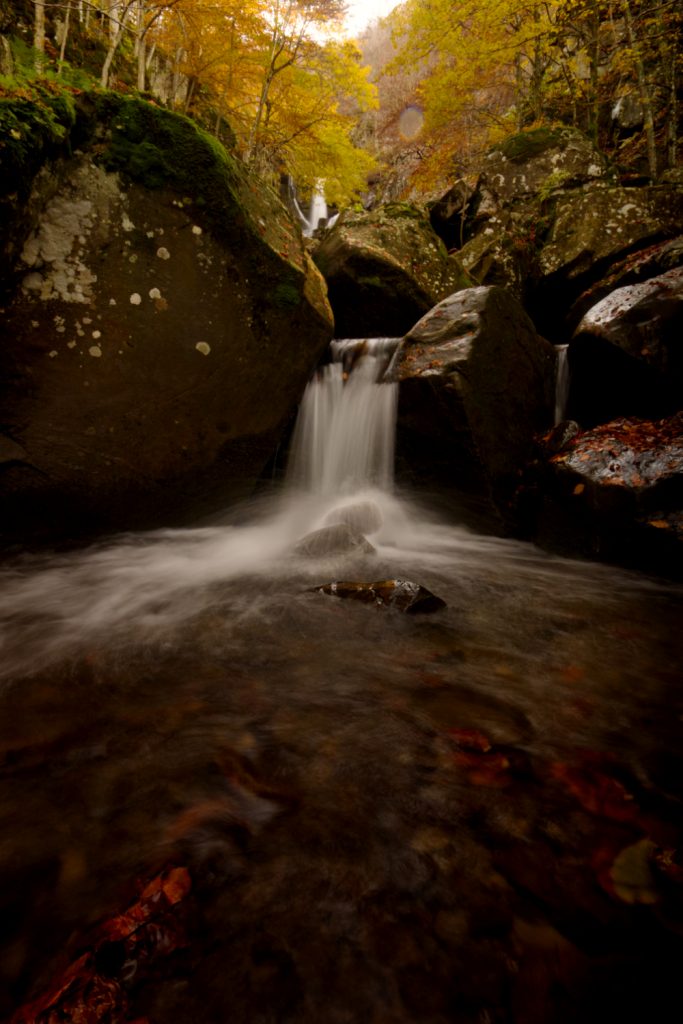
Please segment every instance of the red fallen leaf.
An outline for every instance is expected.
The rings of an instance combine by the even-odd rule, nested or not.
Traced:
[[[182,925],[172,908],[184,899],[191,889],[190,875],[184,867],[173,867],[154,878],[143,890],[138,901],[121,914],[103,923],[97,931],[93,947],[65,970],[45,995],[18,1010],[12,1020],[13,1024],[122,1024],[127,1021],[127,1000],[124,989],[124,976],[128,981],[142,964],[180,948],[186,941]],[[123,945],[122,968],[105,976],[98,972],[98,958],[111,942]],[[140,1018],[136,1024],[147,1024],[146,1019]]]
[[[491,750],[492,745],[489,739],[482,733],[476,730],[455,728],[448,728],[447,732],[450,738],[461,748],[472,751],[487,752]]]
[[[550,765],[550,774],[562,784],[566,790],[574,796],[585,810],[598,816],[621,822],[634,822],[639,818],[640,810],[632,794],[616,779],[606,774],[595,766],[587,762],[580,766],[557,762]]]
[[[512,780],[509,774],[510,762],[507,756],[502,753],[458,750],[453,753],[454,762],[466,770],[466,776],[469,782],[474,785],[492,788],[503,788],[510,784]]]
[[[94,956],[88,952],[66,970],[53,989],[27,1006],[20,1008],[12,1019],[12,1024],[58,1024],[63,1021],[72,1024],[123,1024],[126,1016],[127,1000],[119,983],[112,978],[104,978],[94,970]]]

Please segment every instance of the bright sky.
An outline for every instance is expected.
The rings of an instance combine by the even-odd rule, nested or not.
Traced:
[[[358,34],[370,22],[387,15],[393,8],[397,6],[400,0],[347,0],[348,6],[348,13],[345,21],[348,33],[352,37]]]

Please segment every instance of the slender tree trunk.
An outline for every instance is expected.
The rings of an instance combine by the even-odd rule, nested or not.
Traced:
[[[36,61],[36,70],[40,70],[42,66],[42,60],[45,48],[45,0],[34,0],[34,27],[33,44],[34,48],[37,52]]]
[[[657,162],[656,145],[652,101],[639,42],[636,38],[635,28],[631,11],[630,0],[621,0],[626,30],[629,46],[633,54],[636,70],[639,94],[644,116],[644,125],[646,137],[648,165],[650,176],[654,181],[657,175]]]
[[[127,0],[123,10],[117,5],[118,20],[116,26],[116,33],[113,38],[110,35],[110,41],[103,65],[101,75],[101,84],[103,88],[107,88],[109,83],[109,76],[113,60],[124,33],[127,15],[135,0]]]
[[[61,66],[65,59],[66,47],[70,25],[70,18],[72,6],[72,0],[68,0],[66,8],[62,32],[62,37],[60,46],[59,63],[57,74],[59,75],[61,71]]]

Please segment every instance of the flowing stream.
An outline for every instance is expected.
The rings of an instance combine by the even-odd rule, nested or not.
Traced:
[[[526,544],[476,534],[443,521],[392,485],[396,385],[384,382],[393,342],[339,343],[302,400],[287,484],[281,495],[202,528],[120,536],[75,553],[17,558],[2,569],[0,693],[0,1017],[49,992],[63,1020],[325,1024],[559,1024],[662,1019],[667,999],[676,998],[682,949],[681,808],[683,789],[680,588],[608,567],[551,557]],[[322,594],[315,587],[333,580],[373,581],[394,578],[418,581],[447,602],[446,610],[420,617]],[[300,539],[333,523],[356,521],[359,508],[373,549],[301,554]],[[191,880],[191,889],[169,907],[153,901],[145,927],[118,916],[138,901],[143,886],[172,868]],[[109,998],[115,1008],[98,1018],[91,1014]]]

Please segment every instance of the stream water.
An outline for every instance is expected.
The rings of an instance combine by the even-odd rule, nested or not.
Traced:
[[[303,401],[288,486],[281,496],[203,528],[118,537],[77,553],[19,558],[3,568],[0,593],[2,640],[0,707],[0,1017],[37,999],[17,1020],[245,1024],[447,1024],[543,1024],[667,1019],[662,1008],[677,994],[683,949],[681,589],[636,574],[547,556],[529,545],[476,534],[439,520],[390,483],[395,386],[379,382],[387,348],[341,349]],[[416,580],[448,603],[443,612],[421,616],[321,594],[315,586],[333,581],[397,578]],[[294,550],[301,537],[339,518],[350,505],[373,509],[372,551],[303,556]],[[163,895],[145,896],[144,886],[156,879]]]

